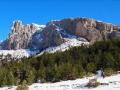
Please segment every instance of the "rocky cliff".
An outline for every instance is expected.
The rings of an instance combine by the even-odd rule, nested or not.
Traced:
[[[4,41],[2,47],[3,45],[3,49],[10,49],[8,50],[15,49],[21,49],[28,48],[29,41],[31,40],[32,36],[36,31],[37,30],[39,29],[40,30],[44,27],[39,26],[35,24],[31,24],[23,25],[21,21],[14,21],[10,32],[8,38]]]
[[[62,29],[67,31],[68,32],[78,36],[86,38],[89,42],[93,42],[101,40],[111,39],[109,37],[110,35],[112,39],[111,33],[114,31],[118,31],[119,33],[120,27],[118,26],[114,26],[111,24],[106,23],[97,21],[93,19],[87,18],[66,18],[68,19],[64,19],[60,21],[55,21],[51,22],[53,23],[59,27],[63,28]],[[116,38],[116,35],[115,36]]]
[[[5,49],[11,50],[12,49],[27,49],[27,48],[43,50],[49,47],[56,46],[60,45],[65,42],[65,38],[69,36],[67,35],[74,35],[77,37],[81,37],[87,40],[88,42],[93,43],[97,41],[103,40],[114,39],[119,39],[120,37],[120,26],[115,26],[111,24],[97,21],[93,19],[87,18],[67,18],[62,20],[56,21],[52,21],[48,22],[45,26],[41,25],[33,24],[22,25],[24,24],[20,21],[14,21],[9,35],[7,39],[2,43],[2,48]]]
[[[63,41],[63,40],[58,32],[55,31],[54,28],[53,28],[50,26],[45,27],[45,25],[30,24],[24,25],[23,25],[22,21],[14,21],[12,26],[11,31],[9,34],[8,38],[2,43],[2,49],[6,50],[10,50],[14,49],[12,50],[23,49],[44,49],[50,46],[60,45]]]

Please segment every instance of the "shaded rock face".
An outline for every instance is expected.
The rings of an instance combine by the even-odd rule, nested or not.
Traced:
[[[56,46],[57,46],[65,42],[64,39],[65,37],[64,32],[66,32],[68,34],[72,34],[78,37],[81,37],[85,39],[91,43],[93,43],[97,41],[112,39],[120,39],[120,26],[115,26],[111,24],[100,22],[97,21],[93,19],[87,18],[68,18],[58,21],[51,21],[46,24],[46,26],[37,25],[35,24],[31,24],[23,25],[21,21],[15,21],[12,26],[11,31],[8,37],[1,45],[2,48],[5,49],[25,49],[29,48],[43,50],[49,47]]]
[[[120,31],[112,31],[114,32],[110,33],[109,37],[112,39],[120,39]]]
[[[51,25],[46,27],[42,30],[44,31],[38,31],[35,33],[33,35],[30,44],[31,42],[31,46],[29,47],[36,49],[43,50],[49,47],[53,46],[57,46],[63,43],[64,41],[64,40],[61,35],[60,32],[57,31],[55,26],[53,25]]]

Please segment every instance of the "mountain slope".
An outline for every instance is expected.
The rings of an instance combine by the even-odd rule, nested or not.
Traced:
[[[84,44],[88,44],[88,43],[92,44],[97,41],[112,39],[119,39],[120,37],[120,26],[116,26],[108,23],[100,22],[96,20],[88,18],[65,18],[65,19],[57,21],[51,21],[49,22],[45,25],[39,25],[34,23],[25,25],[23,25],[22,21],[14,21],[10,32],[8,38],[4,41],[0,45],[3,50],[15,50],[24,49],[28,49],[32,51],[36,51],[35,50],[40,53],[41,52],[53,52],[61,50],[59,51],[64,51],[70,47],[77,46],[78,46],[84,43]]]

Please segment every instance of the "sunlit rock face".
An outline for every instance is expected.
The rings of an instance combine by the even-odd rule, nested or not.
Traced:
[[[26,49],[30,48],[33,49],[37,49],[41,50],[47,48],[51,46],[55,46],[59,45],[64,42],[64,41],[61,36],[59,32],[56,31],[56,27],[53,25],[47,25],[45,28],[45,25],[30,24],[24,25],[23,26],[22,21],[14,21],[12,26],[11,31],[9,34],[8,38],[4,41],[2,45],[3,47],[3,49],[11,50],[12,49],[16,50],[19,49]]]
[[[3,49],[21,49],[28,48],[28,45],[30,41],[33,34],[34,33],[39,29],[42,29],[42,27],[39,27],[33,24],[29,24],[25,25],[22,24],[22,21],[14,21],[12,26],[11,31],[9,34],[8,38],[4,41],[2,47],[3,45]]]
[[[94,42],[103,40],[112,39],[112,37],[110,37],[110,34],[114,31],[118,31],[116,32],[117,34],[118,35],[114,35],[114,39],[115,37],[118,38],[119,33],[118,33],[120,30],[120,26],[115,26],[109,23],[106,23],[98,21],[94,19],[86,18],[68,18],[58,21],[53,21],[48,23],[53,23],[57,26],[63,29],[64,30],[65,30],[70,33],[74,34],[74,35],[82,37],[88,40],[89,42],[94,43]]]
[[[94,19],[86,18],[66,18],[58,21],[54,20],[55,21],[50,21],[45,25],[39,25],[32,23],[34,24],[27,24],[25,25],[21,22],[23,21],[14,21],[11,29],[7,39],[0,45],[2,48],[3,49],[9,49],[7,50],[16,49],[27,49],[27,48],[43,50],[49,47],[56,46],[60,45],[65,42],[65,39],[64,39],[67,32],[67,35],[74,35],[77,37],[81,37],[87,40],[88,42],[93,43],[97,41],[112,39],[120,39],[120,26],[116,26],[111,24],[98,21]]]

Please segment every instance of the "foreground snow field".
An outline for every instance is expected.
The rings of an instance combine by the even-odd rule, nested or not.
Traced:
[[[97,77],[97,80],[101,83],[108,83],[108,85],[101,85],[96,88],[90,88],[84,87],[89,81],[91,79],[96,78],[96,76],[94,77],[88,77],[86,78],[85,76],[85,78],[73,80],[63,81],[55,83],[46,83],[42,84],[38,83],[35,83],[30,86],[29,85],[29,90],[120,90],[120,74],[116,74],[118,75],[114,75],[109,77],[101,78],[103,77]],[[14,87],[8,87],[0,88],[0,90],[16,90],[16,89],[15,85]]]

